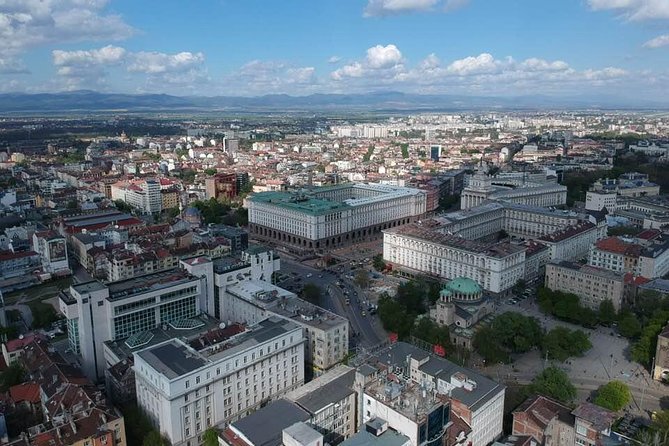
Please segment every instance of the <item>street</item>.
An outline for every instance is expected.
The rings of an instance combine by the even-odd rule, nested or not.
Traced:
[[[323,307],[348,319],[350,324],[351,337],[355,345],[370,347],[377,345],[385,339],[385,334],[376,315],[370,315],[362,301],[365,293],[343,275],[328,271],[322,271],[287,258],[282,253],[281,262],[281,272],[297,278],[284,281],[296,291],[303,285],[311,282],[318,286],[321,291],[321,303]],[[345,303],[348,296],[351,305]],[[367,312],[366,316],[361,315],[363,311]],[[283,285],[279,282],[278,287]],[[340,285],[336,285],[338,281]]]

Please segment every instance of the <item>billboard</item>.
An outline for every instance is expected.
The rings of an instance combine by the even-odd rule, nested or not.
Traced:
[[[66,244],[64,239],[59,239],[55,240],[48,241],[48,251],[50,262],[55,262],[59,261],[66,260]]]

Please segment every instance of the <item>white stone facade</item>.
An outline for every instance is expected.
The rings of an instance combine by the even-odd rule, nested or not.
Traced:
[[[267,320],[256,327],[231,339],[231,344],[215,345],[198,351],[179,340],[171,340],[153,346],[134,354],[137,403],[162,434],[166,436],[174,446],[194,446],[202,444],[202,436],[205,430],[220,423],[228,423],[244,416],[257,409],[262,404],[279,397],[287,392],[304,384],[304,340],[302,330],[299,326],[283,320]]]

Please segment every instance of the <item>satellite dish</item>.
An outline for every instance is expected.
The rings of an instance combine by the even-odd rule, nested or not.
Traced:
[[[219,325],[220,330],[221,329],[225,329],[226,328],[226,324],[225,322],[221,322]]]

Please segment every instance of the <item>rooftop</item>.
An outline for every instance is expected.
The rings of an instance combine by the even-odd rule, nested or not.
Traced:
[[[340,446],[403,446],[411,444],[409,438],[396,432],[391,430],[387,430],[382,434],[377,437],[371,433],[365,430],[361,430],[355,435],[341,443]]]
[[[573,225],[569,226],[561,230],[542,236],[538,240],[542,242],[554,243],[566,240],[573,237],[592,229],[596,227],[596,225],[588,221],[584,221]]]
[[[109,292],[109,300],[112,301],[122,299],[134,295],[164,288],[191,281],[199,281],[199,279],[182,269],[178,268],[174,268],[128,279],[126,280],[114,282],[108,284]]]
[[[260,280],[247,280],[227,288],[226,292],[234,296],[247,301],[284,317],[300,323],[322,328],[336,326],[348,323],[347,319],[297,297],[294,293]]]
[[[524,247],[505,242],[497,243],[486,243],[468,240],[462,237],[445,233],[432,229],[424,227],[419,224],[410,224],[385,230],[383,232],[387,234],[395,234],[454,248],[484,254],[493,257],[504,257],[524,251]]]
[[[324,374],[304,385],[286,394],[285,398],[295,402],[313,415],[332,404],[338,403],[353,393],[353,383],[355,376],[355,369],[341,365],[332,369]]]
[[[180,339],[172,339],[147,348],[136,353],[140,357],[150,366],[170,380],[175,379],[207,365],[228,357],[298,328],[294,323],[274,317],[265,320],[243,332],[237,329],[233,329],[226,333],[218,333],[196,339],[191,339],[191,345]]]
[[[280,399],[231,424],[229,429],[223,434],[224,438],[228,438],[232,441],[241,434],[250,441],[252,445],[273,446],[278,446],[282,445],[282,431],[296,423],[308,421],[310,417],[308,413],[302,409],[296,404],[284,399]]]
[[[396,342],[387,348],[376,353],[372,360],[381,367],[387,367],[390,363],[396,367],[403,368],[408,372],[408,358],[424,362],[418,369],[429,375],[450,383],[453,376],[467,377],[477,384],[469,391],[463,387],[456,387],[452,389],[451,396],[473,410],[477,409],[499,393],[503,389],[502,385],[495,382],[473,370],[462,367],[443,358],[436,356],[410,344],[403,342]]]
[[[590,422],[597,431],[604,431],[610,428],[617,417],[616,413],[591,403],[586,402],[581,404],[571,412],[575,417],[583,419]]]
[[[625,273],[621,272],[617,272],[610,270],[589,265],[584,265],[579,263],[567,261],[560,261],[556,262],[552,262],[549,264],[555,265],[559,267],[569,269],[583,273],[609,279],[610,280],[623,281]]]

